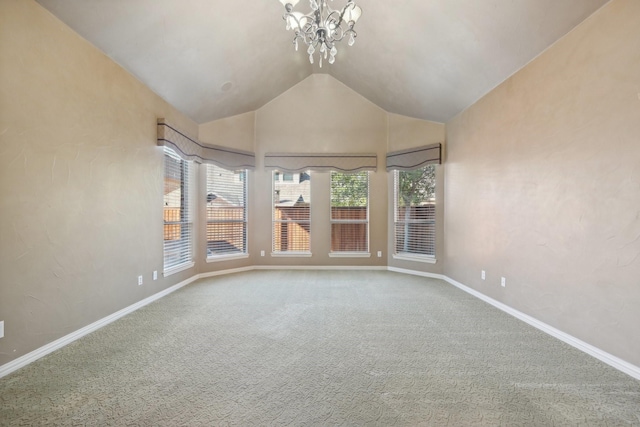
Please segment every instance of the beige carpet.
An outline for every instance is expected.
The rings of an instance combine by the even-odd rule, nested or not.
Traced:
[[[162,299],[0,380],[0,425],[129,425],[152,426],[268,425],[495,426],[557,426],[640,425],[640,382],[546,335],[443,282],[387,272],[337,271],[273,271],[244,273],[200,281]]]

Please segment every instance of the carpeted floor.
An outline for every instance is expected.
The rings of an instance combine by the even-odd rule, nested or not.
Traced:
[[[0,425],[129,425],[152,426],[274,425],[493,426],[559,426],[640,425],[640,382],[562,343],[443,282],[388,272],[338,271],[269,271],[238,274],[196,282],[0,380]]]

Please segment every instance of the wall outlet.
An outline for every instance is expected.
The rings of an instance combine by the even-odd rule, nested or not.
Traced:
[[[143,283],[143,276],[141,275],[139,276],[138,277],[138,285],[142,285]]]
[[[377,257],[381,258],[382,256],[382,251],[377,251]]]
[[[265,256],[265,251],[263,250],[260,251],[260,256],[263,257]]]
[[[153,271],[153,279],[154,281],[157,280],[158,276],[157,271]]]
[[[505,277],[502,277],[501,280],[501,285],[502,287],[506,287],[506,281]]]
[[[486,275],[484,270],[482,270],[481,273],[481,279],[484,280],[486,279]]]
[[[4,336],[4,321],[0,321],[0,338],[3,338]]]

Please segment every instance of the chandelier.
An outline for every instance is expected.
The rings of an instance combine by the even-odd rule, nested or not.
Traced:
[[[329,7],[326,0],[310,0],[311,11],[307,15],[292,10],[300,0],[278,0],[285,6],[285,12],[283,16],[287,30],[293,30],[295,34],[293,42],[297,51],[300,40],[308,46],[307,51],[310,63],[314,64],[314,53],[319,52],[319,64],[322,68],[323,58],[333,65],[337,52],[336,42],[341,41],[344,37],[348,37],[348,45],[352,46],[355,42],[356,34],[354,27],[362,12],[361,8],[356,5],[354,0],[348,0],[345,6],[341,9],[335,10]]]

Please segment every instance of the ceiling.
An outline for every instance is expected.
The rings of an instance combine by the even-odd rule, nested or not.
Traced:
[[[355,45],[351,47],[342,42],[334,65],[310,66],[304,48],[294,52],[292,32],[286,32],[282,14],[284,9],[278,0],[36,0],[42,5],[171,104],[196,122],[201,123],[256,110],[313,73],[328,73],[386,111],[427,120],[445,122],[473,103],[530,61],[609,0],[355,0],[364,12],[356,27],[358,35]],[[308,2],[303,0],[296,6],[297,10],[308,11]],[[333,7],[343,6],[345,0],[335,0]]]

